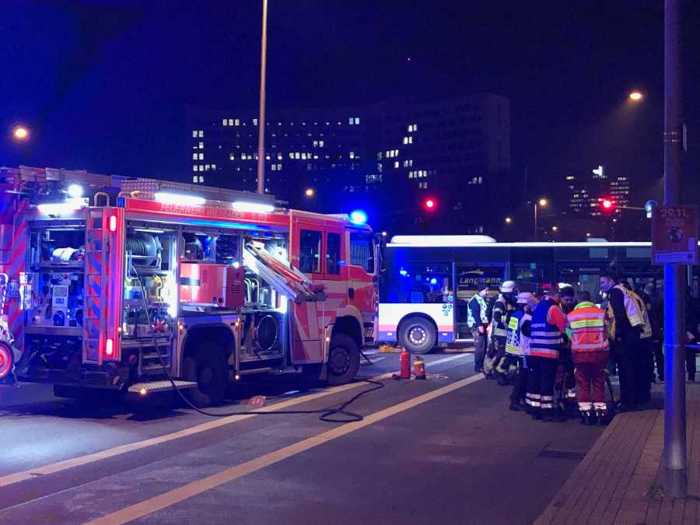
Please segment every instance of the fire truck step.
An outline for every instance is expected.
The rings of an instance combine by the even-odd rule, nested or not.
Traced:
[[[172,383],[168,380],[162,380],[160,381],[145,382],[133,384],[128,388],[128,393],[141,396],[145,396],[149,394],[164,391],[171,390],[173,387]],[[180,390],[194,388],[198,385],[196,382],[180,380],[174,380],[175,386]]]

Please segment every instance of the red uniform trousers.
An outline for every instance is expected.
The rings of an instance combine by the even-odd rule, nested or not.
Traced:
[[[583,409],[598,408],[602,408],[605,402],[605,376],[604,371],[609,359],[609,351],[580,351],[572,353],[575,370],[576,388],[579,407]]]

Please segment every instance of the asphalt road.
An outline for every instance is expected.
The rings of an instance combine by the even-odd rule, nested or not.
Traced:
[[[114,403],[88,404],[56,399],[45,387],[0,388],[0,423],[2,443],[0,458],[0,523],[122,523],[351,524],[364,523],[441,524],[531,523],[540,513],[603,430],[572,423],[541,423],[507,409],[508,389],[473,375],[472,354],[427,355],[428,381],[401,382],[384,377],[385,388],[358,398],[348,409],[366,416],[361,422],[334,425],[320,421],[316,414],[232,416],[212,419],[181,407],[148,411]],[[214,409],[223,413],[249,410],[246,400],[257,393],[267,396],[266,410],[320,409],[337,405],[371,386],[363,383],[332,389],[299,390],[295,378],[277,376],[241,387],[229,405]],[[397,354],[377,354],[362,369],[362,377],[385,376],[399,367]]]

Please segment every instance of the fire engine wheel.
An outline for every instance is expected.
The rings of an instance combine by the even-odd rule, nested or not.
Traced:
[[[183,363],[183,376],[188,380],[197,382],[198,386],[189,390],[189,396],[194,404],[201,407],[221,404],[224,400],[228,384],[228,379],[227,375],[228,367],[223,350],[218,345],[203,345],[195,355],[187,357]]]
[[[409,352],[415,354],[425,354],[430,352],[436,345],[437,334],[434,325],[428,320],[422,317],[410,317],[401,323],[399,334],[399,342]]]
[[[327,383],[330,385],[338,385],[347,383],[353,380],[359,370],[360,362],[360,351],[354,339],[346,334],[337,334],[332,337],[330,345],[327,367]]]

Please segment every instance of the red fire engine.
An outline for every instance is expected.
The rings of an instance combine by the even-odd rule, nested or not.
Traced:
[[[328,215],[278,208],[271,196],[180,183],[92,174],[86,172],[21,167],[0,169],[0,274],[2,307],[0,327],[0,375],[7,375],[13,364],[17,380],[52,383],[57,395],[74,396],[96,387],[140,395],[172,387],[171,378],[200,404],[221,403],[228,384],[248,374],[284,371],[305,372],[337,385],[352,380],[359,368],[361,347],[373,340],[376,297],[377,249],[369,226],[353,223],[347,215]]]

